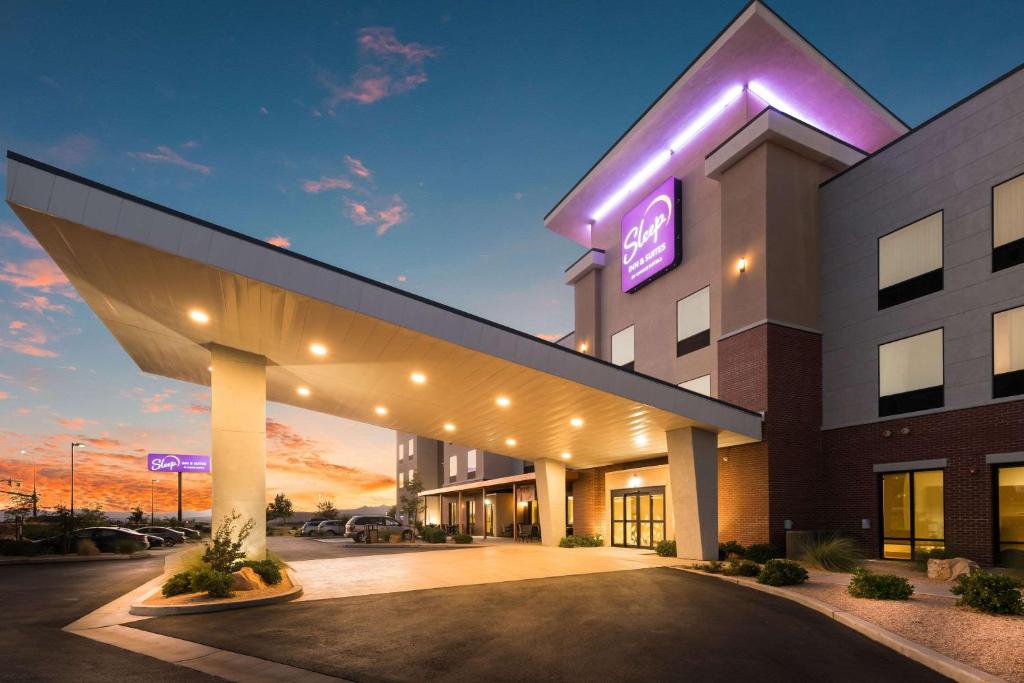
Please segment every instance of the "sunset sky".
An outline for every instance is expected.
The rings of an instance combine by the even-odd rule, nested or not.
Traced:
[[[581,249],[542,228],[542,216],[741,8],[742,2],[674,1],[643,3],[357,3],[248,3],[242,10],[201,3],[5,3],[0,34],[8,58],[0,62],[0,146],[35,157],[109,185],[546,338],[557,338],[572,328],[572,296],[561,275]],[[67,501],[70,441],[88,444],[76,459],[76,502],[119,511],[150,500],[145,452],[209,453],[209,395],[206,389],[141,373],[4,204],[0,209],[0,477],[19,477],[30,490],[33,462],[44,507]],[[847,72],[913,126],[1020,63],[1024,41],[1024,5],[1019,0],[975,2],[777,2],[769,4]],[[305,511],[328,497],[340,508],[394,503],[393,432],[270,403],[268,407],[268,498],[283,490]],[[186,475],[186,509],[209,508],[209,476]],[[174,475],[157,475],[157,511],[174,508]]]

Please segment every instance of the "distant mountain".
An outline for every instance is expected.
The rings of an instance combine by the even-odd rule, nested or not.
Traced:
[[[390,506],[362,506],[354,509],[338,509],[338,516],[350,517],[356,515],[387,515]],[[207,522],[211,521],[211,510],[183,510],[182,517],[184,521],[200,521]],[[296,511],[288,521],[290,523],[300,523],[321,514],[315,511]],[[124,511],[106,512],[107,517],[114,521],[125,521],[129,516],[131,512]],[[167,511],[158,510],[155,517],[164,518],[176,515],[176,511]],[[148,511],[146,511],[145,520],[149,518]],[[280,519],[274,521],[280,524]]]

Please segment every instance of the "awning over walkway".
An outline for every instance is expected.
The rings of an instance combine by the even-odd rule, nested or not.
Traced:
[[[142,371],[202,385],[210,385],[210,345],[221,345],[267,358],[267,399],[300,407],[526,459],[570,457],[569,466],[584,467],[632,460],[666,452],[666,431],[694,426],[717,434],[720,447],[760,440],[762,416],[621,368],[104,186],[34,160],[8,152],[6,200]],[[499,396],[510,399],[507,408],[496,404]],[[312,350],[314,343],[327,351],[321,356]]]
[[[455,494],[459,492],[484,488],[497,488],[526,483],[533,484],[535,480],[535,474],[531,472],[522,474],[483,480],[472,481],[424,491],[418,494],[421,497],[427,496]],[[567,472],[566,480],[572,479],[571,472]]]

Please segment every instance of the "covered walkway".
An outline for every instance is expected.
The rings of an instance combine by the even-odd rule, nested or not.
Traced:
[[[564,498],[566,466],[594,467],[668,454],[676,519],[687,521],[675,529],[681,557],[709,558],[717,555],[717,448],[761,440],[762,415],[648,377],[170,209],[8,151],[6,201],[142,371],[211,387],[214,524],[232,511],[257,522],[246,546],[251,557],[265,554],[265,403],[269,400],[459,444],[534,462],[542,542],[556,545],[566,526]]]

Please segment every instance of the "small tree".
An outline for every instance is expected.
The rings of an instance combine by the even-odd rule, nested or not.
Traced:
[[[231,572],[233,563],[246,557],[242,547],[255,525],[255,521],[251,518],[246,521],[238,531],[237,540],[233,540],[235,524],[240,518],[240,514],[232,510],[230,514],[225,516],[206,545],[202,560],[210,566],[213,570],[221,572]]]
[[[293,502],[287,497],[285,493],[277,493],[272,503],[267,504],[267,518],[271,520],[279,518],[286,522],[293,515]]]
[[[396,518],[398,509],[397,506],[393,505],[394,506],[389,507],[387,512],[387,516],[394,518]]]
[[[418,478],[412,478],[406,482],[397,507],[402,514],[406,516],[410,524],[418,524],[421,514],[425,513],[425,500],[418,495],[424,490],[423,482]]]
[[[143,524],[145,517],[145,513],[141,506],[137,504],[135,507],[131,508],[129,516],[127,520],[130,525],[135,526],[140,526]]]
[[[332,499],[323,499],[317,503],[317,512],[318,516],[327,519],[336,519],[338,515],[338,511],[335,507]]]
[[[110,526],[110,520],[103,511],[101,505],[97,503],[90,507],[81,508],[75,512],[75,528],[81,528],[104,526]]]

